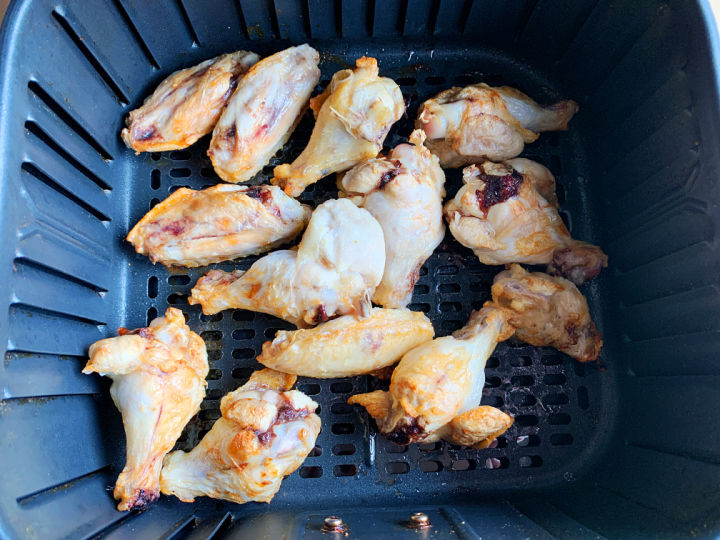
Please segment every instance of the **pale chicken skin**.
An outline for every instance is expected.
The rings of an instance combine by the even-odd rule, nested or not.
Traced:
[[[209,59],[195,66],[175,72],[165,79],[145,101],[141,107],[130,112],[121,136],[126,145],[137,153],[151,151],[156,152],[187,148],[203,136],[211,132],[221,115],[225,105],[237,86],[238,80],[260,58],[254,53],[243,50]]]
[[[291,164],[283,164],[276,167],[271,182],[282,187],[290,195],[299,196],[307,186],[332,173],[347,170],[363,160],[377,156],[392,125],[403,116],[405,108],[401,90],[390,78],[380,77],[377,62],[374,58],[362,57],[356,61],[356,68],[337,72],[324,92],[310,101],[316,120],[308,145],[299,157]]]
[[[550,264],[555,258],[560,257],[567,262],[568,277],[579,283],[595,276],[607,265],[607,257],[600,248],[572,239],[555,207],[539,194],[532,179],[505,164],[486,162],[477,166],[469,166],[463,170],[463,185],[454,198],[445,205],[444,211],[451,233],[463,245],[473,250],[482,263],[490,265],[510,264],[514,262],[530,264]],[[564,269],[563,264],[558,264],[558,273]]]
[[[485,380],[484,368],[497,343],[510,337],[515,329],[508,323],[508,314],[505,310],[492,307],[473,312],[467,325],[452,335],[439,338],[419,346],[405,354],[393,372],[388,393],[382,390],[351,396],[347,403],[362,405],[375,420],[380,430],[388,439],[402,445],[418,442],[432,442],[443,439],[452,443],[477,448],[485,448],[512,425],[514,418],[492,407],[479,405]]]
[[[187,326],[182,311],[169,307],[165,315],[152,321],[149,327],[130,331],[120,328],[118,337],[100,340],[90,347],[88,362],[82,373],[96,373],[113,379],[110,393],[115,404],[122,414],[127,444],[126,464],[115,485],[114,495],[119,501],[118,510],[131,510],[140,508],[158,499],[160,491],[159,480],[163,457],[171,450],[188,422],[197,412],[205,395],[206,379],[209,370],[205,345],[202,339]]]
[[[341,194],[367,210],[376,218],[383,230],[385,242],[386,259],[383,277],[373,296],[373,302],[387,308],[404,308],[411,302],[412,294],[421,267],[444,238],[445,229],[442,216],[442,199],[445,194],[444,185],[445,177],[436,157],[423,146],[424,133],[417,130],[411,136],[411,144],[401,144],[394,148],[387,157],[379,158],[361,163],[346,173],[339,183]]]
[[[258,362],[270,368],[297,375],[318,378],[332,378],[347,377],[365,374],[393,365],[408,351],[434,338],[433,325],[424,314],[404,309],[391,309],[373,308],[368,317],[346,315],[312,328],[293,331],[279,331],[273,340],[264,344]]]
[[[235,183],[247,181],[262,169],[290,137],[305,110],[312,91],[320,79],[320,71],[318,67],[319,53],[306,44],[281,51],[258,62],[243,76],[214,129],[208,153],[216,172],[223,180]]]
[[[590,316],[586,299],[573,283],[563,278],[550,276],[539,272],[528,272],[516,263],[511,268],[496,275],[492,288],[492,303],[485,304],[507,309],[510,314],[509,321],[516,329],[516,337],[534,346],[551,346],[582,362],[597,360],[602,347],[602,338]]]
[[[323,322],[336,315],[355,313],[367,314],[371,306],[370,300],[382,276],[385,263],[385,250],[382,229],[370,213],[344,199],[327,201],[316,208],[297,249],[276,251],[258,260],[246,271],[225,272],[213,270],[196,283],[189,300],[190,304],[201,304],[204,314],[213,314],[226,309],[244,309],[266,313],[286,320],[300,327],[305,327]]]
[[[169,267],[175,266],[196,267],[264,252],[293,239],[302,232],[309,220],[311,209],[288,196],[278,187],[265,185],[248,187],[222,184],[199,191],[183,188],[178,189],[169,197],[157,205],[136,224],[127,237],[138,253],[148,256],[153,263],[160,262]]]
[[[165,457],[160,481],[163,494],[174,495],[184,502],[193,502],[197,496],[206,496],[242,504],[250,501],[270,502],[279,489],[283,478],[296,470],[313,448],[321,426],[321,420],[315,413],[317,404],[301,392],[291,389],[296,377],[266,369],[254,372],[246,384],[223,397],[220,405],[222,416],[191,452],[175,451]]]
[[[427,147],[438,156],[443,167],[457,167],[486,160],[501,161],[518,156],[524,150],[524,144],[534,142],[542,131],[566,130],[569,122],[578,109],[577,103],[569,100],[543,107],[518,90],[506,86],[494,88],[482,83],[461,88],[453,87],[424,102],[420,108],[415,127],[424,130],[428,138]]]

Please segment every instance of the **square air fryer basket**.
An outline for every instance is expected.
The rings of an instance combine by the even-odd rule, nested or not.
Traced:
[[[20,0],[12,3],[3,23],[0,70],[0,338],[6,350],[0,378],[0,538],[327,538],[319,529],[325,516],[339,514],[350,528],[350,538],[459,538],[712,537],[720,531],[720,258],[717,247],[720,160],[717,34],[706,2],[631,0]],[[285,480],[273,503],[237,505],[203,498],[190,505],[166,496],[143,512],[117,513],[111,489],[125,459],[121,418],[108,396],[108,381],[80,374],[89,345],[122,327],[142,327],[170,305],[182,309],[207,344],[210,367],[206,400],[178,443],[178,448],[191,449],[219,416],[219,398],[247,380],[263,343],[289,324],[264,314],[237,310],[206,316],[186,302],[191,286],[207,269],[169,271],[139,255],[123,240],[130,226],[177,187],[202,188],[220,183],[205,153],[207,138],[182,151],[134,155],[118,137],[124,118],[170,72],[224,52],[247,48],[263,55],[306,41],[321,51],[322,89],[333,74],[364,54],[377,57],[382,75],[396,79],[409,109],[385,141],[388,148],[408,139],[419,103],[447,87],[478,82],[516,86],[543,103],[570,97],[581,105],[569,131],[544,134],[522,154],[549,167],[557,177],[561,214],[574,237],[598,244],[610,255],[610,267],[582,289],[606,342],[598,363],[581,364],[556,351],[511,341],[499,345],[487,365],[483,403],[511,412],[516,422],[493,448],[478,451],[442,443],[397,446],[380,436],[366,414],[345,404],[349,395],[383,386],[371,377],[330,380],[299,379],[298,387],[319,403],[323,427],[315,448],[302,466]],[[449,235],[422,269],[410,308],[427,313],[439,337],[457,329],[489,298],[491,281],[500,268],[483,265]],[[291,139],[260,175],[267,182],[274,165],[291,160],[304,148],[314,123],[307,114]],[[300,199],[314,205],[337,195],[333,177],[308,188]],[[434,526],[424,534],[403,526],[416,510],[427,513]],[[446,190],[452,197],[460,185],[460,170],[448,170]],[[246,270],[257,257],[215,266]]]

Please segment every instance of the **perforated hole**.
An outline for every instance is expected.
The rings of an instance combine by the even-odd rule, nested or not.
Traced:
[[[405,474],[409,472],[410,468],[408,463],[404,462],[390,462],[386,464],[385,469],[388,474]]]
[[[320,385],[315,383],[303,383],[305,384],[298,385],[298,389],[309,396],[313,396],[320,393]]]
[[[519,375],[517,376],[513,376],[510,381],[512,386],[519,387],[528,387],[534,385],[534,378],[529,375]]]
[[[461,289],[460,285],[456,283],[442,283],[438,285],[438,292],[445,294],[454,293],[460,293]]]
[[[488,388],[495,388],[499,387],[502,382],[500,378],[495,376],[490,376],[492,377],[486,377],[485,383],[485,387]]]
[[[420,311],[424,313],[428,313],[429,312],[431,308],[430,304],[426,303],[411,303],[408,307],[410,310],[415,311]]]
[[[174,286],[181,286],[189,284],[191,280],[188,275],[170,275],[167,280],[169,285]]]
[[[333,467],[333,472],[334,476],[339,477],[355,476],[357,473],[357,466],[353,464],[340,464],[342,465],[337,465]]]
[[[503,456],[498,458],[494,457],[486,458],[485,463],[485,468],[490,470],[507,468],[509,465],[509,459]]]
[[[420,470],[425,473],[429,473],[438,472],[442,471],[443,467],[442,463],[440,461],[428,460],[421,460],[419,463]]]
[[[161,184],[161,175],[160,170],[154,168],[151,172],[151,189],[156,190],[160,188]]]
[[[348,393],[352,391],[353,387],[352,383],[345,381],[340,382],[335,382],[330,385],[330,389],[332,393]]]
[[[547,374],[543,376],[543,384],[550,385],[563,385],[568,380],[564,374],[558,373],[556,374]]]
[[[528,356],[517,356],[511,358],[511,362],[510,362],[513,367],[526,367],[532,365],[532,358]]]
[[[232,370],[231,374],[233,378],[241,380],[248,380],[254,371],[254,368],[248,367],[237,367]]]
[[[255,337],[255,329],[238,329],[233,331],[232,335],[233,339],[238,340],[246,340],[251,339]]]
[[[187,304],[188,294],[182,293],[171,293],[167,298],[168,304],[173,305],[180,305]]]
[[[400,77],[394,80],[400,86],[414,86],[417,82],[415,78],[413,77]]]
[[[537,399],[533,395],[526,392],[511,392],[510,402],[518,406],[523,407],[527,407],[535,405],[537,403]]]
[[[521,447],[534,447],[540,445],[540,437],[534,434],[529,435],[522,435],[518,436],[516,440],[516,444]]]
[[[546,405],[564,405],[568,403],[569,399],[567,395],[559,393],[552,394],[548,394],[542,398],[542,402]]]
[[[548,416],[548,420],[551,425],[568,425],[571,421],[571,417],[566,413],[553,413]]]
[[[332,453],[338,456],[343,456],[354,455],[356,451],[355,445],[351,444],[337,444],[333,446]]]
[[[336,423],[332,425],[332,433],[339,435],[348,435],[354,433],[355,429],[354,424],[350,423]]]
[[[323,474],[323,469],[319,466],[302,466],[299,471],[299,476],[306,479],[309,478],[320,478]]]
[[[331,406],[331,413],[341,415],[352,414],[353,410],[352,406],[343,402],[338,403],[333,403]]]
[[[537,455],[531,456],[523,456],[519,459],[519,463],[520,467],[527,468],[532,468],[541,466],[543,461],[541,457]]]
[[[191,157],[191,152],[188,150],[176,150],[170,152],[170,158],[173,160],[189,160]]]
[[[309,452],[308,457],[318,457],[322,456],[323,452],[322,447],[321,447],[317,445]]]
[[[425,79],[425,82],[430,85],[442,85],[446,83],[446,81],[445,77],[439,76],[430,76]]]
[[[232,357],[236,359],[250,359],[256,356],[254,349],[250,348],[239,348],[237,349],[233,349],[232,353]]]
[[[395,444],[391,442],[388,442],[387,448],[387,452],[389,453],[396,454],[406,453],[408,450],[408,446],[401,445]]]
[[[158,293],[158,278],[152,275],[148,280],[148,291],[147,293],[149,298],[153,299],[157,297]]]
[[[223,317],[223,312],[212,315],[208,315],[202,314],[200,316],[200,320],[203,322],[216,322],[221,321]]]
[[[185,178],[191,176],[192,172],[191,169],[187,168],[176,168],[170,170],[170,176],[173,178]]]
[[[519,426],[524,427],[534,426],[538,424],[538,417],[535,415],[519,415],[515,417],[515,421]]]
[[[232,319],[235,321],[251,321],[255,319],[255,313],[250,311],[240,310],[235,310],[232,315]]]
[[[477,465],[476,461],[472,459],[461,459],[452,462],[451,469],[454,471],[463,471],[474,470]]]
[[[445,313],[460,312],[462,309],[462,305],[458,302],[443,302],[439,305],[439,309],[441,313]]]

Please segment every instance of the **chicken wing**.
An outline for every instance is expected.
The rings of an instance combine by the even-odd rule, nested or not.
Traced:
[[[216,172],[223,180],[234,183],[247,181],[257,173],[283,145],[291,135],[305,110],[312,91],[320,79],[318,64],[319,56],[317,51],[306,44],[284,50],[266,58],[255,64],[240,81],[237,89],[230,98],[223,113],[214,129],[208,153]]]
[[[462,88],[454,87],[444,91],[424,103],[420,108],[415,127],[424,130],[428,138],[427,147],[438,156],[443,167],[457,167],[486,160],[500,161],[515,157],[523,151],[524,144],[535,141],[541,131],[566,130],[569,121],[579,108],[574,101],[562,101],[543,108],[522,92],[506,86],[494,88],[481,83]]]
[[[534,183],[527,174],[522,174],[507,164],[486,162],[478,166],[469,166],[462,171],[464,184],[453,199],[446,204],[444,210],[451,232],[460,243],[472,249],[482,263],[492,265],[505,264],[516,262],[531,264],[549,264],[557,258],[557,264],[552,267],[554,272],[562,273],[579,283],[598,274],[602,268],[607,266],[607,257],[598,247],[572,240],[555,207],[539,194]]]
[[[320,323],[337,314],[360,313],[367,314],[371,306],[370,299],[382,276],[385,260],[385,251],[382,230],[376,220],[365,210],[357,207],[349,201],[342,199],[328,201],[318,206],[314,212],[297,250],[276,251],[258,260],[246,272],[238,271],[231,273],[214,270],[198,281],[189,300],[190,304],[201,304],[204,314],[211,314],[233,308],[263,312],[282,318],[298,326],[306,326]]]
[[[169,307],[165,315],[152,321],[149,327],[131,331],[121,328],[117,337],[100,340],[90,347],[89,360],[82,372],[88,374],[94,372],[111,377],[113,381],[110,391],[114,403],[121,412],[127,440],[126,464],[116,483],[114,495],[120,502],[117,510],[130,510],[140,508],[156,500],[159,495],[159,479],[163,457],[174,445],[186,424],[198,410],[204,397],[208,367],[206,349],[203,340],[187,326],[182,311]]]
[[[279,331],[273,341],[264,343],[261,354],[256,360],[267,367],[285,372],[308,377],[323,378],[347,377],[364,374],[390,366],[395,363],[408,351],[434,337],[433,325],[424,314],[403,309],[388,309],[374,308],[367,318],[346,315],[313,328],[293,331]]]
[[[211,131],[217,122],[228,99],[235,89],[239,78],[254,64],[260,59],[257,54],[246,51],[237,51],[205,61],[196,66],[175,72],[163,81],[151,96],[147,98],[141,107],[130,112],[126,122],[127,128],[122,130],[121,136],[127,146],[137,153],[151,151],[164,151],[186,148]]]
[[[337,72],[324,92],[311,100],[311,107],[317,120],[309,142],[302,154],[291,164],[282,164],[275,168],[272,183],[281,186],[291,196],[299,196],[307,186],[332,173],[346,170],[363,160],[375,157],[380,151],[390,128],[404,113],[404,103],[401,91],[395,82],[388,78],[378,76],[379,72],[375,58],[362,57],[356,61],[356,68]]]
[[[160,262],[168,266],[196,267],[263,252],[289,241],[301,233],[310,218],[311,209],[288,196],[279,187],[266,185],[249,187],[222,184],[199,191],[181,188],[155,207],[139,221],[127,236],[127,241],[133,245],[138,253],[148,256],[153,263]]]
[[[361,163],[346,173],[340,182],[341,194],[367,210],[377,219],[383,230],[385,242],[386,259],[383,277],[373,296],[373,302],[388,308],[403,308],[410,303],[414,286],[418,279],[420,268],[444,238],[445,229],[442,217],[442,199],[445,194],[444,185],[445,177],[436,157],[423,146],[424,133],[417,129],[410,138],[414,145],[402,144],[393,149],[387,158],[378,158]]]
[[[162,493],[174,496],[185,502],[193,502],[196,496],[207,496],[242,504],[250,501],[270,502],[279,489],[283,478],[297,469],[312,449],[321,427],[321,420],[314,412],[318,405],[301,392],[291,389],[296,377],[265,369],[254,373],[246,384],[222,398],[220,405],[222,416],[191,452],[175,451],[165,457],[160,481]]]
[[[483,448],[513,424],[512,417],[492,407],[479,406],[485,381],[484,368],[497,343],[510,337],[514,330],[508,323],[508,313],[500,308],[486,307],[473,313],[466,326],[450,336],[438,338],[419,346],[405,354],[393,372],[388,393],[382,390],[351,396],[347,403],[362,405],[375,420],[381,432],[394,442],[404,445],[415,442],[431,442],[444,439],[456,444]]]
[[[602,345],[602,338],[590,316],[586,299],[573,283],[565,279],[538,272],[528,272],[516,263],[511,268],[496,275],[492,288],[492,303],[485,304],[508,309],[510,314],[509,321],[516,329],[515,335],[523,341],[535,346],[551,346],[582,362],[595,360],[599,355]]]

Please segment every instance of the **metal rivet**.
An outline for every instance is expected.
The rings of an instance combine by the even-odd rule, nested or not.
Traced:
[[[412,529],[425,529],[430,527],[431,523],[428,517],[425,513],[420,512],[416,512],[411,515],[408,527]]]
[[[346,528],[344,523],[342,519],[338,517],[334,516],[329,516],[324,519],[324,524],[321,530],[326,533],[342,533],[346,532]]]

